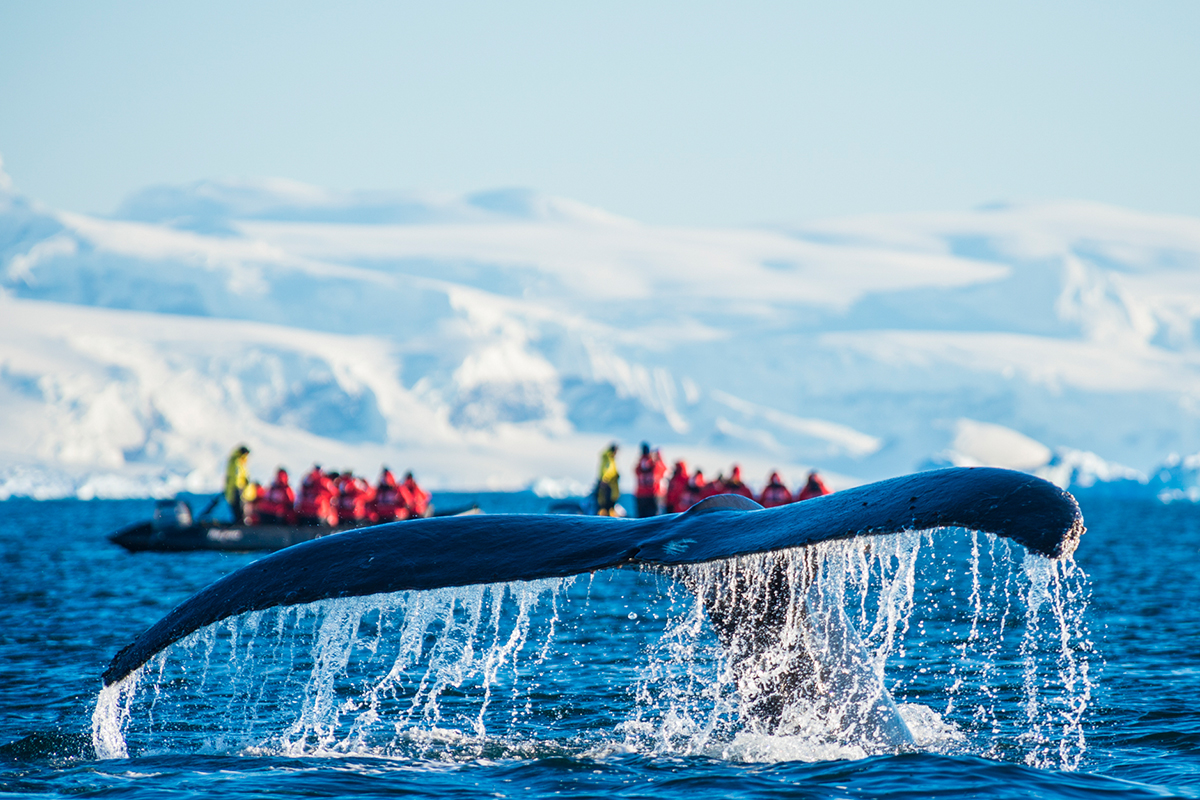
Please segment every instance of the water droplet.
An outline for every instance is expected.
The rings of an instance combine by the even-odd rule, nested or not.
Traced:
[[[627,618],[631,620],[635,620],[639,617],[638,616],[635,612],[630,612]]]

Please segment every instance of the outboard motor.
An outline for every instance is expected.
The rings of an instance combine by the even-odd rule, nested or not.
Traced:
[[[152,529],[159,530],[189,527],[193,525],[193,519],[192,510],[189,503],[179,498],[172,500],[156,500],[152,523]]]

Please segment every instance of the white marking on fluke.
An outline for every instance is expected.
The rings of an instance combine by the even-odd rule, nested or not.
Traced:
[[[667,542],[663,545],[664,552],[670,557],[677,557],[683,554],[691,544],[695,544],[697,540],[692,538],[685,538],[683,539],[674,539]]]

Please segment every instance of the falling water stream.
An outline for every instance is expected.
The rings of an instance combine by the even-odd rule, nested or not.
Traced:
[[[249,613],[204,628],[161,653],[125,680],[101,691],[92,718],[93,745],[102,758],[165,753],[392,756],[447,760],[634,752],[661,755],[701,755],[741,762],[859,758],[881,751],[863,723],[869,709],[894,708],[911,737],[911,748],[927,752],[978,755],[1042,768],[1077,769],[1086,751],[1085,724],[1099,661],[1083,618],[1090,592],[1086,575],[1072,560],[1050,561],[993,536],[953,529],[846,541],[665,571],[615,570],[570,578],[349,598]],[[777,684],[780,659],[769,652],[743,663],[719,639],[703,597],[755,591],[755,578],[774,574],[789,582],[786,638],[822,665],[814,685],[822,691],[784,709],[782,725],[765,728],[748,715],[752,692]]]

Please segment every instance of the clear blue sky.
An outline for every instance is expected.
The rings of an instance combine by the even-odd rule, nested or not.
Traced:
[[[968,2],[502,2],[338,3],[278,2],[9,2],[0,2],[0,152],[18,190],[60,209],[108,213],[131,191],[153,184],[242,176],[281,176],[335,188],[464,192],[519,185],[573,198],[649,222],[715,225],[784,221],[857,213],[963,209],[987,202],[1075,198],[1200,216],[1200,2]]]

